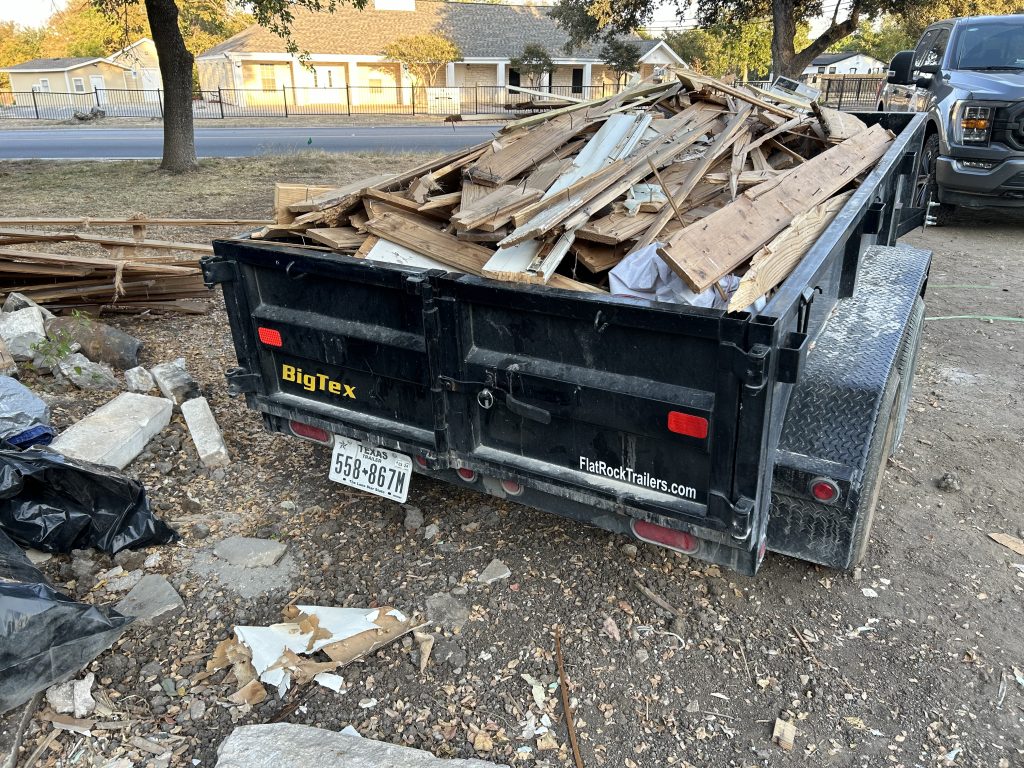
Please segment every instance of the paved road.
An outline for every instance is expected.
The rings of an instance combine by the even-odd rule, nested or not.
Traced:
[[[449,125],[418,126],[316,127],[196,128],[197,153],[201,157],[226,157],[249,156],[268,153],[275,154],[310,148],[336,152],[393,150],[398,151],[450,151],[486,140],[498,126],[491,125],[455,126]],[[91,160],[160,158],[162,149],[162,130],[158,128],[62,129],[0,131],[0,159],[68,159]]]

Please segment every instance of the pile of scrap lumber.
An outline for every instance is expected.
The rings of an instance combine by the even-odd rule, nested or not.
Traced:
[[[209,298],[210,292],[204,285],[198,258],[213,252],[210,244],[146,238],[146,226],[196,227],[229,226],[237,229],[265,224],[262,220],[186,219],[154,219],[137,216],[123,219],[101,218],[48,219],[36,218],[0,218],[0,294],[18,292],[53,310],[64,308],[85,308],[102,311],[167,311],[197,313],[206,311],[210,305],[192,299]],[[132,237],[113,237],[90,231],[52,231],[22,228],[39,226],[132,227]],[[85,243],[105,249],[106,255],[55,252],[37,248],[50,248],[53,243]]]
[[[797,111],[756,92],[685,71],[668,82],[643,81],[610,98],[575,103],[508,123],[494,139],[396,174],[380,176],[339,187],[277,186],[274,223],[253,235],[257,238],[295,242],[361,258],[582,291],[607,291],[609,271],[633,253],[662,259],[696,295],[714,289],[731,311],[745,309],[784,280],[848,198],[848,194],[883,155],[894,137],[886,130],[832,110]],[[731,275],[729,294],[718,281]]]

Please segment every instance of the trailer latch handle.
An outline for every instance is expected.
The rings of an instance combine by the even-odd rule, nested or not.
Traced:
[[[526,403],[515,398],[512,394],[506,392],[505,397],[506,406],[514,413],[522,417],[547,425],[551,423],[552,416],[550,412],[542,408]]]

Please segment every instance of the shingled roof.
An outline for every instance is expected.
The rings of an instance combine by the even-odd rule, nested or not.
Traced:
[[[31,60],[3,68],[4,71],[66,71],[91,62],[104,61],[99,57],[73,57],[71,58],[43,58]]]
[[[313,54],[380,55],[389,43],[400,37],[430,32],[446,36],[458,45],[464,58],[492,58],[507,59],[520,55],[525,45],[535,43],[544,46],[553,58],[566,56],[562,50],[568,38],[548,15],[549,7],[429,0],[416,0],[414,10],[377,10],[371,2],[363,11],[342,3],[334,13],[316,13],[295,8],[292,35],[300,50]],[[284,40],[265,28],[255,24],[200,55],[204,58],[232,52],[281,53],[286,52]],[[575,58],[599,60],[600,45],[590,45],[571,54]],[[661,41],[632,39],[644,55]]]

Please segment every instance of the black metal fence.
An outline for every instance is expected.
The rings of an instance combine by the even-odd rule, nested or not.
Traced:
[[[878,102],[877,96],[879,87],[885,77],[880,75],[873,77],[846,77],[824,78],[814,87],[820,87],[821,93],[818,99],[820,104],[842,110],[873,110],[877,108]]]
[[[310,88],[287,86],[277,89],[219,89],[195,91],[193,95],[193,114],[196,119],[220,119],[244,117],[288,117],[304,115],[406,115],[497,114],[545,109],[578,100],[594,99],[612,95],[619,90],[613,83],[593,86],[554,86],[544,89],[544,96],[523,93],[501,86],[437,87],[389,87],[355,86],[336,88]],[[32,91],[0,91],[0,118],[65,120],[73,118],[76,112],[88,112],[95,108],[104,110],[107,117],[158,118],[163,116],[164,95],[161,90],[96,89],[92,91],[71,93]]]

